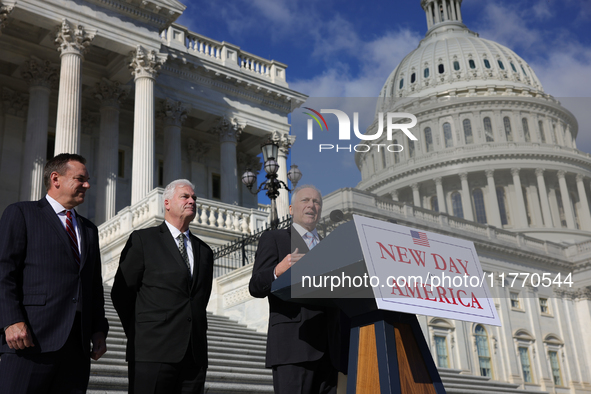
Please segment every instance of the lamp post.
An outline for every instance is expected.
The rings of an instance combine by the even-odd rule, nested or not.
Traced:
[[[277,143],[270,138],[260,146],[263,154],[264,168],[266,172],[266,181],[262,182],[256,191],[251,190],[256,183],[257,177],[248,167],[242,177],[242,181],[247,187],[252,194],[257,194],[262,190],[267,190],[266,194],[271,201],[271,221],[270,219],[271,228],[276,229],[279,221],[277,212],[276,199],[279,195],[279,191],[283,188],[289,192],[293,191],[283,181],[279,180],[277,174],[279,166],[276,160],[279,148]],[[290,170],[287,174],[288,178],[292,183],[294,189],[303,175],[296,165],[292,165]]]

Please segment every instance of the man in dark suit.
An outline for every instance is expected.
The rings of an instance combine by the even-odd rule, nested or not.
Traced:
[[[207,327],[206,308],[211,292],[213,272],[213,253],[211,248],[189,231],[189,224],[195,217],[196,211],[194,186],[188,180],[175,180],[166,187],[163,195],[166,220],[159,226],[136,231],[132,233],[122,253],[112,292],[112,300],[121,320],[128,339],[127,352],[130,386],[130,392],[141,393],[203,393],[208,360],[206,331]]]
[[[74,154],[60,154],[48,161],[43,172],[47,195],[38,201],[15,203],[6,208],[0,221],[0,327],[4,328],[1,347],[2,359],[0,363],[0,393],[85,393],[88,385],[91,358],[97,360],[105,353],[108,324],[105,317],[98,230],[90,221],[76,213],[73,208],[82,203],[89,186],[89,177],[84,158]]]
[[[274,389],[276,394],[297,393],[336,393],[338,371],[340,362],[339,310],[283,301],[270,293],[272,282],[300,259],[303,255],[320,241],[316,228],[321,215],[322,199],[320,192],[312,185],[305,185],[295,189],[292,196],[292,203],[289,208],[293,219],[293,225],[285,230],[274,230],[263,233],[259,242],[249,288],[251,296],[261,298],[268,297],[270,312],[266,358],[266,367],[273,370]]]

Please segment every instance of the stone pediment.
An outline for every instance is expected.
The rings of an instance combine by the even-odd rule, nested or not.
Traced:
[[[173,23],[185,10],[187,6],[176,0],[87,0],[88,2],[96,4],[104,8],[110,9],[129,18],[135,19],[152,26],[156,27],[159,31],[164,29]]]

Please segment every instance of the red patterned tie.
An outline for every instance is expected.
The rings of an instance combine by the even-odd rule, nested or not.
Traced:
[[[72,214],[70,210],[66,210],[66,229],[71,246],[74,252],[75,259],[78,265],[80,265],[80,255],[79,251],[77,238],[72,219]]]

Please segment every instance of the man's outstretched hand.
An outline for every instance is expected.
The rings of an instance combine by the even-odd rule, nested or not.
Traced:
[[[275,268],[275,273],[276,277],[278,277],[288,270],[291,266],[299,261],[304,255],[300,253],[298,248],[296,248],[293,253],[287,255]]]

